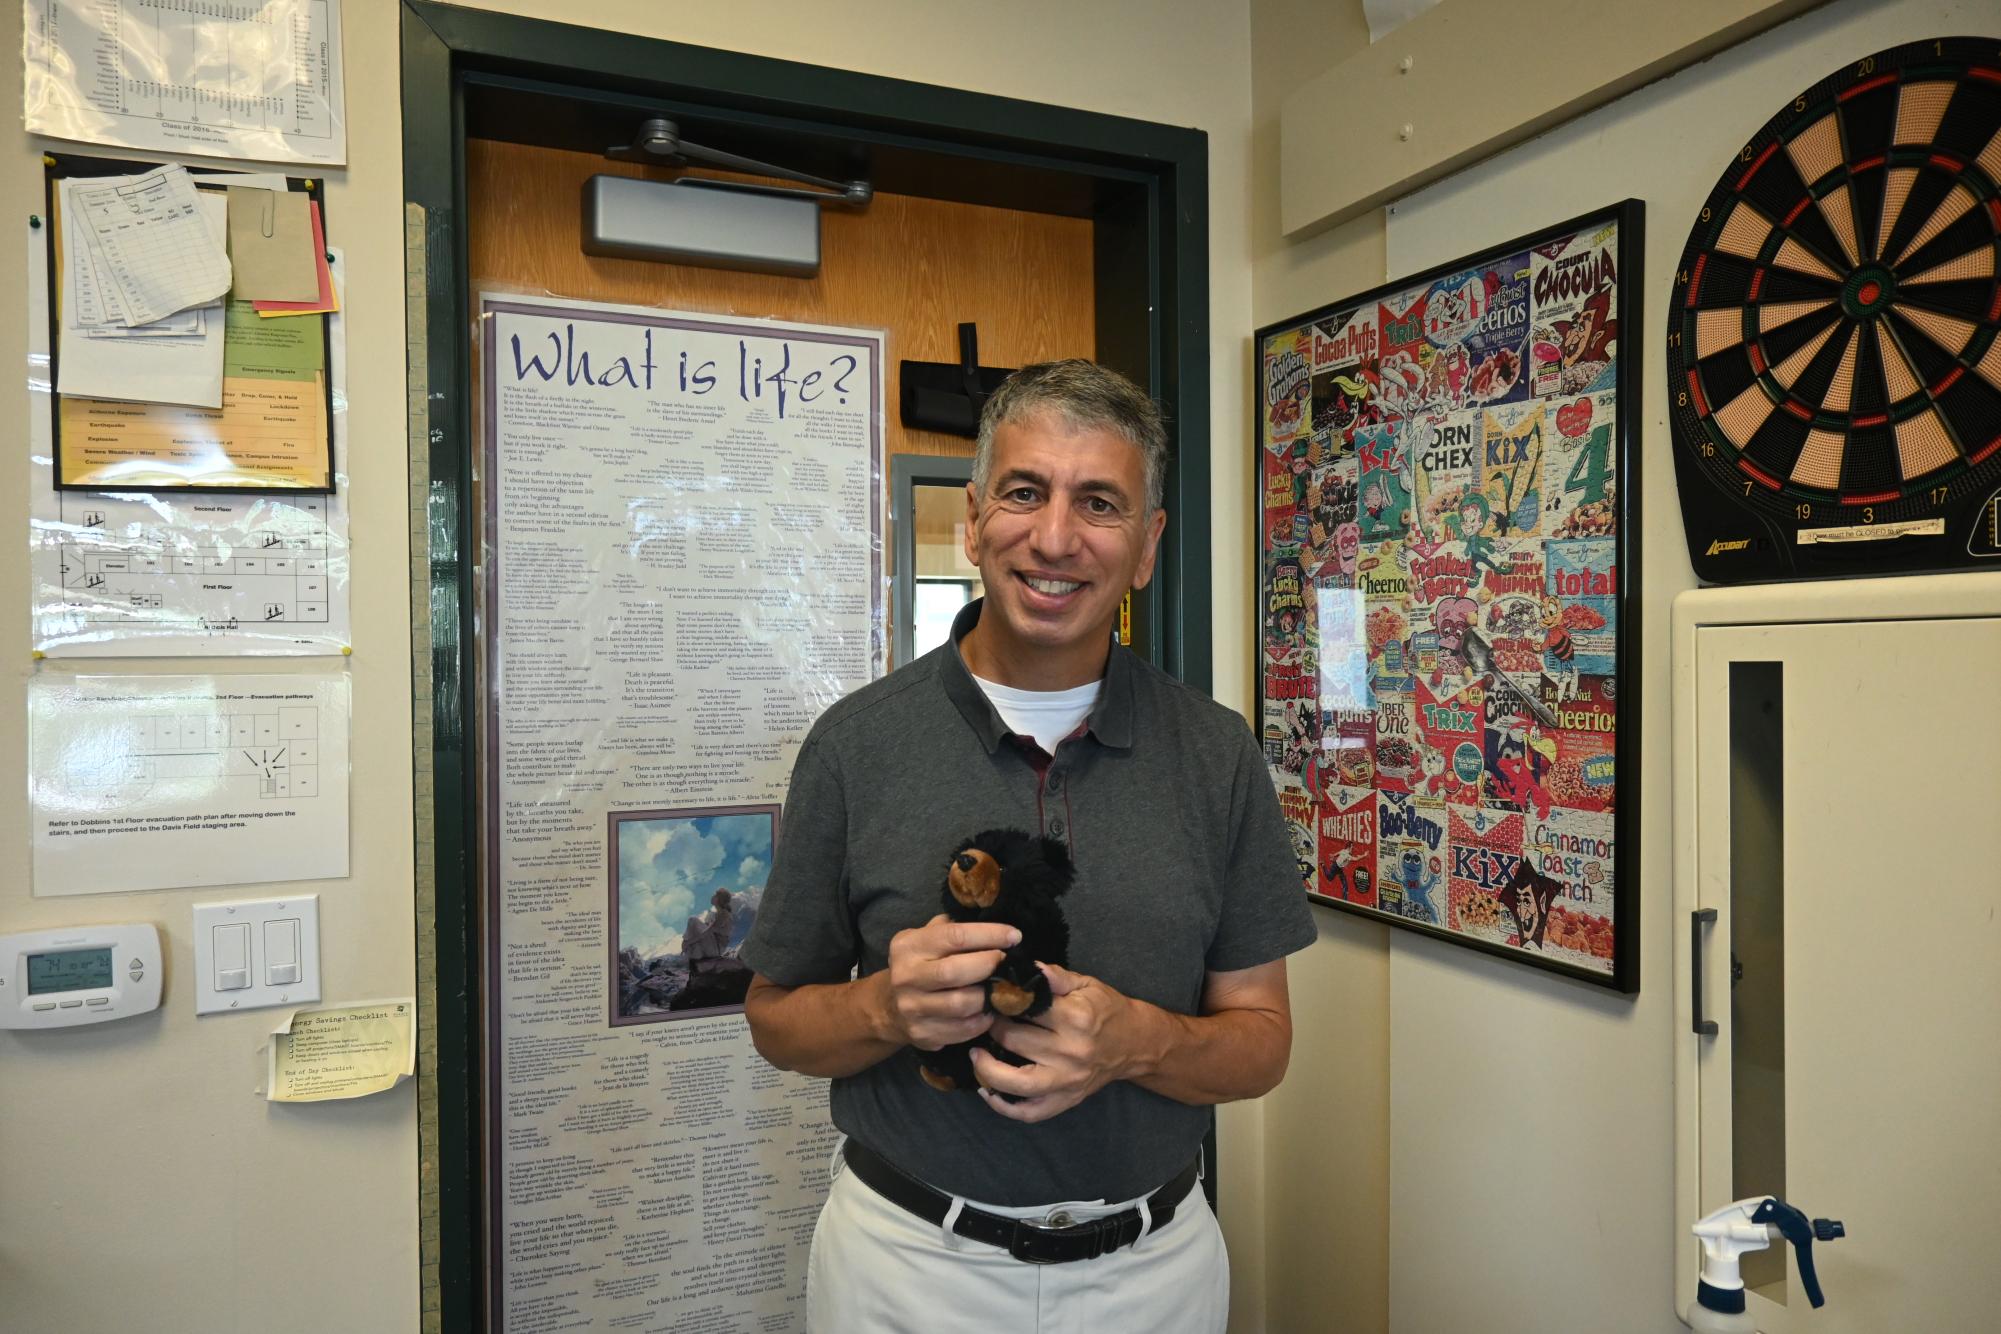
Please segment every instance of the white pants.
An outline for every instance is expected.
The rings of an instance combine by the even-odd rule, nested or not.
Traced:
[[[1227,1324],[1229,1276],[1224,1240],[1197,1182],[1168,1223],[1131,1246],[1094,1259],[1040,1266],[1016,1260],[1006,1251],[954,1235],[949,1246],[942,1230],[883,1198],[849,1171],[837,1153],[832,1188],[813,1235],[807,1278],[807,1321],[810,1334],[1067,1334],[1222,1334]],[[1125,1203],[1062,1205],[1079,1223],[1133,1206]],[[978,1206],[1011,1217],[1044,1217],[1058,1205],[1027,1209]]]

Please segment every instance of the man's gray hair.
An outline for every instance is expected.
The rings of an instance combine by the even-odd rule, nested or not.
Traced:
[[[1121,437],[1140,450],[1144,465],[1146,516],[1159,509],[1163,501],[1167,458],[1167,434],[1161,409],[1147,393],[1127,377],[1084,359],[1068,359],[1028,365],[1015,373],[988,400],[982,413],[972,477],[977,494],[985,497],[991,477],[995,433],[1002,424],[1022,424],[1045,411],[1057,414],[1073,429],[1102,429]]]

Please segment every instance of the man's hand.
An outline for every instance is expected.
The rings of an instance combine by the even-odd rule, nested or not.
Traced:
[[[1023,1122],[1041,1122],[1066,1111],[1113,1080],[1126,1077],[1137,1027],[1136,1003],[1098,979],[1043,962],[1040,967],[1050,983],[1053,999],[1048,1010],[1029,1021],[997,1020],[991,1034],[1007,1050],[1033,1063],[1016,1067],[977,1047],[972,1054],[975,1073],[984,1086],[979,1094],[999,1114]],[[1016,1096],[1015,1102],[995,1096],[993,1089]]]
[[[995,1021],[991,1034],[1003,1047],[1035,1064],[1017,1068],[977,1048],[973,1053],[974,1071],[983,1085],[1022,1099],[1011,1103],[982,1089],[987,1105],[1001,1115],[1024,1122],[1042,1121],[1066,1111],[1114,1080],[1124,1079],[1175,1101],[1202,1105],[1260,1096],[1276,1085],[1284,1073],[1290,1050],[1291,1028],[1284,959],[1245,969],[1207,974],[1197,1015],[1179,1014],[1124,995],[1101,980],[1043,963],[1055,999],[1049,1009],[1030,1022]]]
[[[940,913],[922,927],[900,931],[891,939],[882,1004],[882,1035],[898,1044],[933,1051],[986,1033],[995,1017],[985,1011],[985,984],[1002,958],[1004,950],[1020,942],[1020,931],[1001,923],[957,923]]]
[[[854,1076],[911,1045],[929,1051],[985,1033],[993,1018],[984,1011],[984,983],[1008,948],[1020,941],[1019,931],[999,923],[954,923],[941,914],[921,927],[898,932],[890,943],[888,967],[850,981],[785,987],[754,975],[745,1002],[745,1013],[757,1052],[776,1067],[826,1079]]]

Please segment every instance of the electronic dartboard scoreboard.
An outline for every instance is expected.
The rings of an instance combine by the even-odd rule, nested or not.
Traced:
[[[2001,566],[2001,209],[2001,39],[1948,37],[1915,42],[1859,59],[1792,98],[1737,154],[1703,204],[1676,270],[1666,339],[1667,385],[1677,478],[1691,557],[1699,577],[1717,583]]]

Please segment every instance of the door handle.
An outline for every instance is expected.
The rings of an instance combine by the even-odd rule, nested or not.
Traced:
[[[1691,912],[1690,943],[1692,1010],[1692,1032],[1700,1036],[1717,1036],[1720,1031],[1717,1021],[1704,1018],[1702,992],[1704,973],[1702,962],[1703,925],[1715,923],[1719,914],[1715,908],[1704,908]]]

